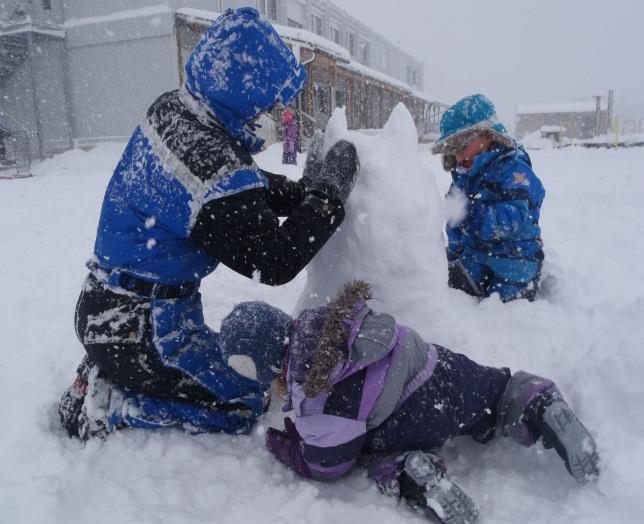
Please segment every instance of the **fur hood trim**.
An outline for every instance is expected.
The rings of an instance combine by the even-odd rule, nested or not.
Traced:
[[[348,348],[344,347],[347,340],[347,327],[343,320],[352,318],[356,304],[367,301],[372,298],[371,286],[363,280],[355,280],[344,285],[341,291],[328,306],[328,314],[324,324],[318,347],[314,354],[311,365],[311,369],[306,378],[303,389],[306,396],[312,398],[324,393],[330,393],[332,388],[331,383],[331,373],[342,360],[347,358]]]

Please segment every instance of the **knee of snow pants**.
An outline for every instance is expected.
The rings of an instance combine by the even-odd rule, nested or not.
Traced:
[[[527,409],[531,402],[541,396],[561,398],[561,394],[553,381],[522,371],[518,371],[512,375],[500,400],[498,407],[497,432],[524,446],[529,447],[535,443],[539,436],[531,427],[527,419]]]
[[[485,266],[476,262],[466,254],[449,263],[448,268],[448,285],[453,288],[461,290],[473,296],[483,297],[488,295],[487,290],[487,281],[489,277],[489,272]]]
[[[525,299],[532,301],[535,299],[539,288],[538,280],[523,283],[509,282],[494,276],[491,280],[488,290],[489,294],[498,293],[502,302],[507,302],[518,299]]]
[[[109,422],[113,428],[130,428],[151,429],[174,428],[181,429],[189,433],[194,434],[222,431],[231,434],[243,434],[248,432],[257,419],[250,409],[224,410],[215,408],[204,403],[190,403],[131,394],[122,390],[119,395],[123,403],[119,406],[112,406]]]

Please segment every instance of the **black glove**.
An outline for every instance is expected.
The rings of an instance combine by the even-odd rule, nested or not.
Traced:
[[[328,152],[320,169],[319,173],[311,175],[306,181],[308,185],[307,190],[322,192],[330,198],[339,200],[344,205],[356,181],[360,168],[360,163],[355,146],[351,143],[345,140],[338,140]]]

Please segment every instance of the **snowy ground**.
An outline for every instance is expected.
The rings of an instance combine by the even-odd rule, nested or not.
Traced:
[[[102,442],[81,443],[67,438],[59,427],[55,410],[60,394],[69,385],[83,353],[72,326],[74,305],[85,273],[84,262],[90,255],[103,191],[123,146],[106,144],[90,152],[72,151],[35,166],[33,179],[0,180],[0,239],[0,334],[0,523],[27,523],[293,523],[424,522],[411,511],[379,493],[360,469],[338,483],[326,485],[302,480],[273,460],[263,446],[263,428],[279,419],[276,405],[249,438],[214,435],[190,437],[178,432],[123,431]],[[459,438],[443,448],[451,474],[479,504],[483,522],[516,523],[554,522],[615,523],[642,522],[644,482],[644,380],[644,275],[641,271],[644,179],[644,149],[615,151],[568,149],[532,152],[535,168],[549,190],[541,217],[546,248],[546,272],[557,280],[549,296],[532,304],[521,302],[504,305],[494,298],[481,303],[451,290],[442,308],[432,307],[428,327],[413,326],[430,332],[435,342],[466,353],[483,363],[526,369],[555,379],[575,409],[596,436],[604,459],[604,472],[596,486],[581,488],[569,477],[553,451],[526,450],[504,440],[483,447]],[[214,328],[236,301],[260,298],[290,311],[307,281],[304,275],[276,290],[243,279],[222,267],[203,283],[206,314]],[[279,151],[275,145],[258,159],[264,168],[280,172]],[[437,162],[422,150],[424,164],[436,173],[441,192],[450,183]],[[411,290],[414,282],[400,282]]]

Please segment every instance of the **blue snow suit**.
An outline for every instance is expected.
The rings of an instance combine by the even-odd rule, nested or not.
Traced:
[[[76,310],[76,332],[90,357],[129,400],[127,413],[115,410],[110,421],[115,426],[158,427],[180,425],[191,431],[247,431],[264,407],[266,385],[240,376],[224,362],[215,334],[205,325],[198,283],[221,263],[248,277],[270,285],[280,285],[292,279],[332,235],[344,217],[342,205],[331,198],[311,192],[284,177],[261,171],[251,157],[264,143],[254,134],[254,120],[277,104],[291,102],[303,87],[308,75],[269,23],[261,20],[255,9],[245,8],[227,12],[215,21],[197,44],[185,67],[185,86],[162,95],[153,103],[141,125],[135,130],[108,185],[103,204],[88,278]],[[288,217],[281,225],[278,216]]]
[[[498,144],[495,148],[477,155],[471,168],[467,171],[459,169],[452,171],[453,182],[448,193],[462,192],[467,198],[467,214],[461,222],[446,228],[448,243],[447,254],[450,265],[450,286],[467,289],[472,294],[485,297],[495,292],[505,301],[524,296],[532,299],[537,288],[543,259],[541,232],[539,225],[540,210],[545,194],[544,187],[532,170],[530,158],[521,146],[508,147]],[[453,279],[454,274],[461,278]]]

